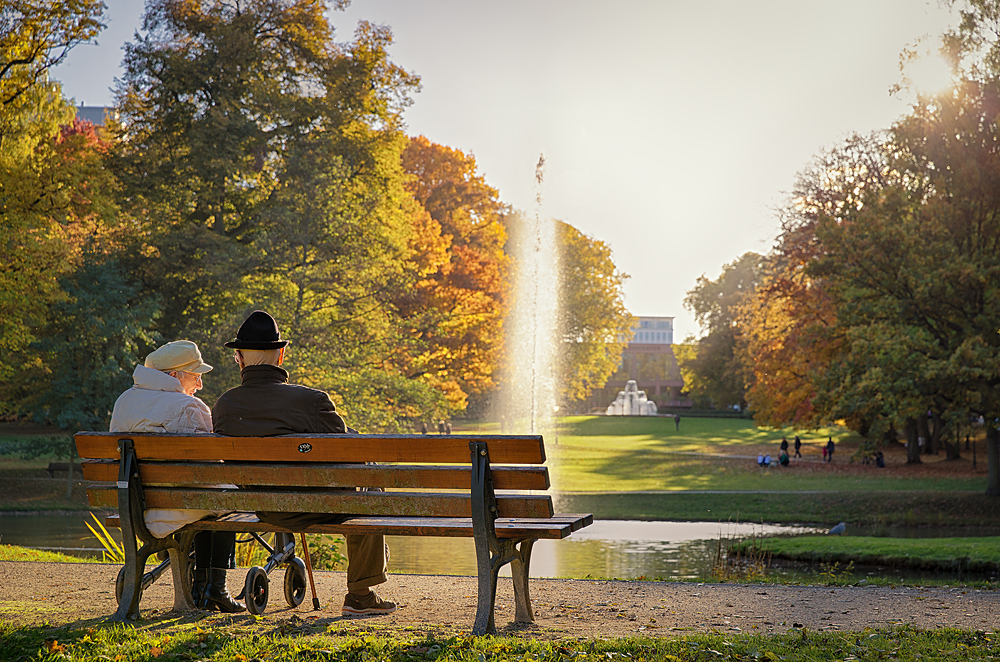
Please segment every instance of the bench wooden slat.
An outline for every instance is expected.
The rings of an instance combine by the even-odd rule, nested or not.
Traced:
[[[388,535],[406,536],[473,537],[473,526],[471,518],[387,517],[356,516],[337,524],[320,524],[296,528],[295,532],[333,534],[353,534],[380,533]],[[545,520],[535,520],[524,518],[500,518],[494,521],[498,538],[511,539],[531,538],[562,539],[593,522],[591,514],[557,514]],[[281,527],[261,522],[254,513],[240,512],[230,514],[215,520],[205,520],[188,525],[188,529],[244,532],[255,531],[288,531]],[[119,527],[118,515],[105,517],[105,526],[110,528]]]
[[[91,459],[116,459],[120,457],[116,440],[124,438],[133,440],[137,459],[178,460],[250,460],[274,462],[326,462],[359,463],[368,462],[469,463],[469,442],[487,442],[491,464],[543,464],[545,459],[542,437],[537,435],[504,436],[476,435],[371,435],[306,434],[269,437],[229,437],[212,434],[186,436],[98,432],[79,432],[75,436],[79,456]],[[304,443],[309,446],[308,452],[302,452],[299,447]]]
[[[435,493],[327,491],[203,490],[179,488],[145,488],[144,492],[147,508],[229,510],[256,510],[282,512],[320,512],[365,515],[425,515],[443,517],[471,517],[471,499],[467,493]],[[498,517],[547,518],[554,513],[549,495],[497,495]],[[118,508],[118,489],[110,486],[94,486],[87,490],[91,506],[106,508]]]
[[[291,485],[306,487],[353,487],[359,485],[392,489],[417,488],[440,489],[469,489],[471,482],[471,466],[384,465],[276,463],[263,465],[248,463],[148,462],[140,464],[140,476],[144,485],[161,484],[225,484],[272,486]],[[547,490],[550,486],[547,468],[492,466],[492,474],[495,488],[503,490]],[[84,479],[92,481],[117,481],[118,461],[90,461],[82,464]]]

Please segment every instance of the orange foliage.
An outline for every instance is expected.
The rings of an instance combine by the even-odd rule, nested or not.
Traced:
[[[507,235],[499,221],[504,209],[495,190],[476,171],[475,157],[419,137],[411,139],[402,156],[404,170],[412,176],[406,187],[421,208],[413,212],[413,223],[417,229],[411,241],[411,266],[417,276],[415,285],[398,293],[393,302],[407,323],[409,342],[400,361],[409,377],[423,379],[445,394],[455,408],[464,408],[467,395],[491,388],[500,353],[505,281],[508,265],[502,249]]]

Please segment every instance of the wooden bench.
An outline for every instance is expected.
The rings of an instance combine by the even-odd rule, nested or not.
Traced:
[[[47,467],[46,470],[51,480],[55,478],[55,472],[68,472],[70,469],[70,463],[66,462],[50,462]],[[81,473],[82,469],[79,465],[75,464],[72,467],[74,473]]]
[[[550,487],[542,436],[296,434],[277,437],[228,437],[211,434],[189,435],[80,432],[74,436],[86,480],[95,482],[87,488],[91,506],[118,509],[125,549],[124,586],[115,621],[137,619],[143,569],[149,555],[166,549],[170,555],[176,609],[193,609],[189,573],[194,533],[201,530],[457,537],[474,537],[478,571],[478,604],[472,634],[495,633],[494,610],[498,571],[510,562],[515,596],[515,621],[533,622],[528,586],[530,553],[535,539],[560,539],[593,522],[592,514],[554,515],[551,496],[543,493]],[[141,514],[147,508],[192,508],[236,511],[228,516],[192,523],[166,539],[156,539],[147,531]],[[254,511],[326,513],[348,515],[337,523],[307,526],[295,531],[261,522]]]

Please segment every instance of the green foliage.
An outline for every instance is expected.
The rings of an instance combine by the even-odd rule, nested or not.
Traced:
[[[25,460],[29,460],[45,456],[68,456],[71,451],[75,453],[75,447],[72,437],[57,435],[39,435],[23,437],[0,437],[0,456],[14,456]]]
[[[88,251],[81,267],[61,282],[67,298],[53,306],[52,317],[41,339],[35,345],[51,368],[45,389],[30,403],[35,421],[54,425],[67,430],[87,430],[106,429],[116,397],[131,386],[131,372],[138,360],[139,346],[151,346],[155,340],[146,331],[157,313],[156,300],[140,298],[139,288],[126,280],[116,261]]]
[[[0,105],[4,111],[23,102],[33,89],[46,84],[48,72],[62,61],[72,48],[95,37],[105,26],[103,22],[105,6],[101,0],[65,0],[58,2],[43,0],[6,0],[0,15]],[[0,127],[0,142],[7,131]]]
[[[370,431],[408,427],[407,417],[441,410],[442,401],[428,382],[408,380],[397,359],[405,345],[402,322],[392,298],[412,281],[413,202],[405,190],[400,156],[405,144],[399,115],[419,81],[387,59],[391,32],[363,22],[350,43],[336,45],[321,3],[304,0],[282,2],[194,4],[159,0],[148,5],[141,35],[126,47],[125,71],[117,92],[122,116],[114,168],[124,184],[130,208],[145,231],[129,248],[128,268],[141,277],[144,289],[161,293],[165,308],[156,328],[165,338],[187,337],[199,343],[208,361],[225,369],[205,385],[209,402],[235,381],[235,370],[223,345],[253,308],[269,310],[292,343],[285,362],[294,381],[329,391],[353,427]]]
[[[329,571],[346,569],[347,556],[344,552],[345,542],[344,537],[324,534],[312,534],[305,536],[309,547],[310,559],[312,566],[315,570],[324,570]]]
[[[686,296],[684,306],[693,312],[703,331],[703,336],[696,341],[686,341],[685,346],[694,345],[694,351],[684,351],[677,357],[685,378],[684,392],[700,407],[728,408],[738,404],[742,410],[746,407],[744,372],[735,352],[736,344],[735,328],[738,308],[753,293],[759,282],[763,258],[755,253],[746,253],[737,260],[724,266],[721,275],[714,281],[703,276],[699,277],[695,286]]]
[[[121,564],[125,564],[125,553],[124,546],[116,541],[98,517],[93,512],[87,513],[97,528],[96,528],[89,522],[84,522],[91,533],[99,542],[103,548],[101,561],[106,563]],[[137,542],[140,547],[142,543],[137,538]]]
[[[595,389],[603,387],[620,362],[622,353],[630,338],[634,317],[625,309],[623,288],[628,276],[617,269],[609,246],[600,240],[582,233],[567,223],[557,222],[556,240],[560,250],[560,303],[564,317],[560,326],[561,344],[560,351],[561,377],[555,381],[560,384],[562,401],[569,403],[584,400]]]

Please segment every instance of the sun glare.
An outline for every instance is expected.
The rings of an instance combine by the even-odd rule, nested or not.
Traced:
[[[943,91],[952,85],[953,81],[951,71],[947,64],[941,57],[934,54],[928,54],[909,63],[906,67],[905,73],[911,84],[911,88],[920,95],[933,95]]]

